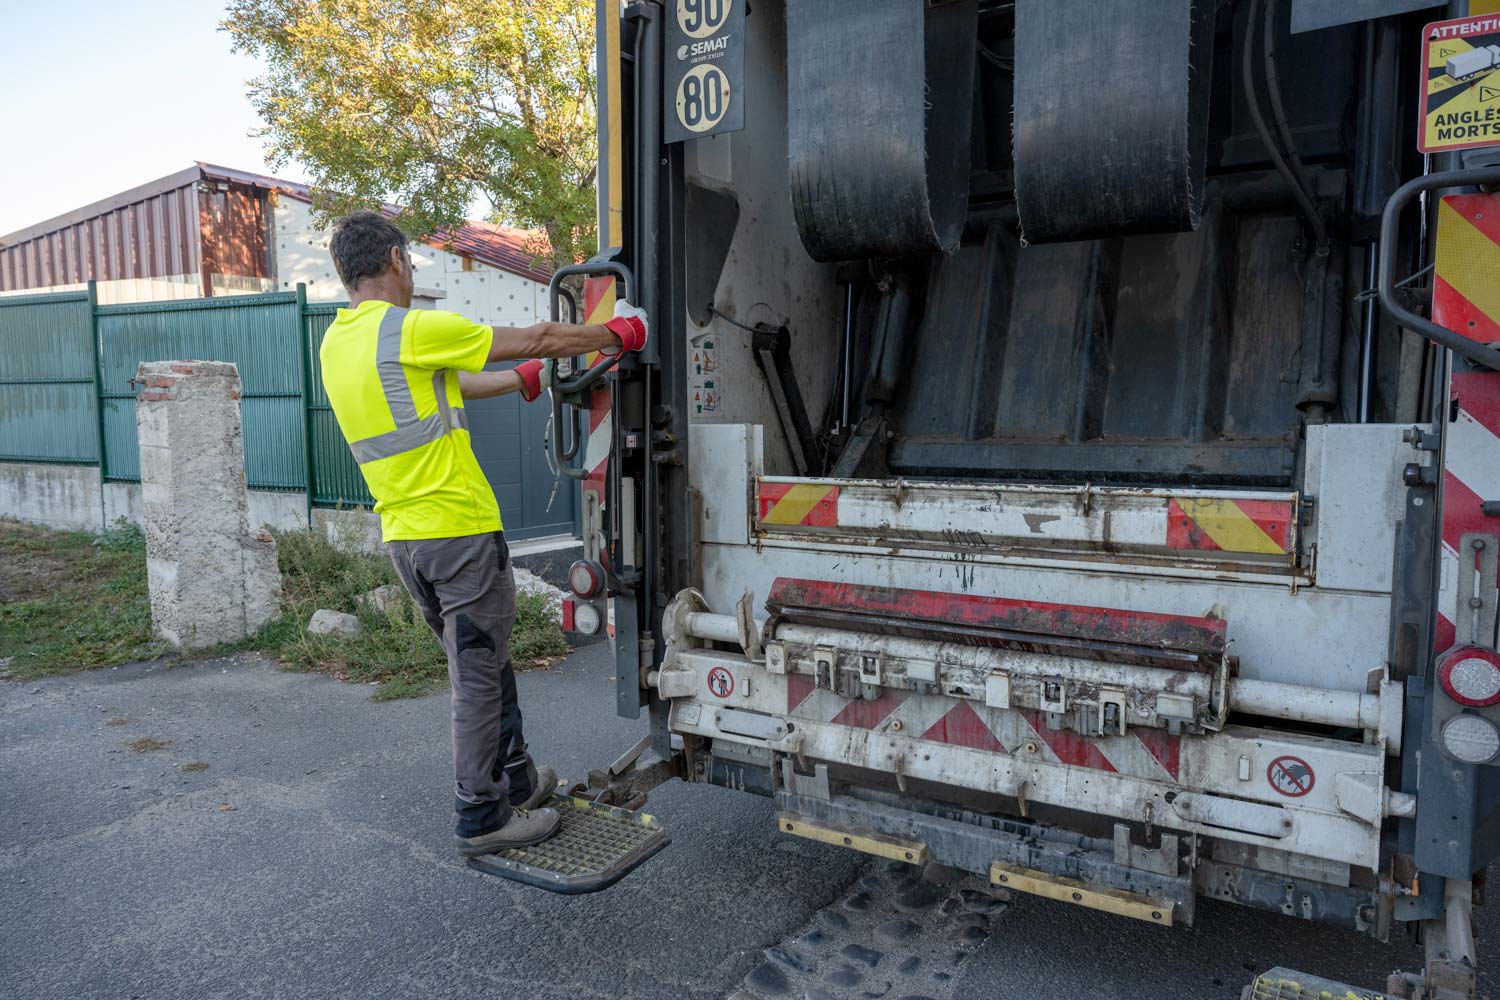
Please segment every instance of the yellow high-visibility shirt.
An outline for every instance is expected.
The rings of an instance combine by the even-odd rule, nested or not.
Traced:
[[[336,418],[376,502],[384,541],[458,537],[501,530],[502,523],[496,498],[473,453],[456,371],[478,372],[486,365],[494,330],[447,311],[405,309],[380,301],[368,300],[351,309],[340,309],[322,342],[320,360],[322,382]]]

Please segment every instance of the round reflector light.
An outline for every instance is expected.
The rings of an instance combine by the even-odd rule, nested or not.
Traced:
[[[602,622],[602,617],[599,610],[593,604],[579,603],[574,607],[574,631],[591,636],[599,632]]]
[[[1445,654],[1438,671],[1439,684],[1446,695],[1461,704],[1473,707],[1486,707],[1500,703],[1500,654],[1480,647],[1462,647]]]
[[[1493,759],[1500,751],[1500,729],[1486,719],[1479,716],[1465,713],[1455,716],[1443,725],[1441,732],[1441,740],[1445,750],[1455,758],[1468,764],[1483,764]]]
[[[578,560],[571,565],[568,572],[568,578],[570,589],[578,596],[584,598],[591,598],[597,595],[603,582],[603,574],[601,569],[595,564],[587,560]]]

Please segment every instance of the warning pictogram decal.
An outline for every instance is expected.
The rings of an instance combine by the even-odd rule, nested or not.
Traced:
[[[707,676],[707,687],[714,696],[720,698],[728,698],[734,690],[734,677],[726,668],[716,666],[711,669]]]
[[[1307,762],[1296,756],[1284,755],[1272,761],[1267,770],[1267,780],[1276,791],[1288,797],[1303,797],[1311,791],[1315,783],[1315,773]]]
[[[1432,23],[1424,28],[1421,131],[1418,146],[1425,153],[1500,145],[1500,16],[1474,16]]]

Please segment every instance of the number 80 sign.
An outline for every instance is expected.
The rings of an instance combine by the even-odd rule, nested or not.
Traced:
[[[730,102],[731,93],[728,78],[718,67],[711,64],[694,66],[682,79],[677,89],[676,108],[678,119],[685,127],[693,132],[705,132],[717,125],[722,120]]]
[[[664,69],[664,141],[671,143],[744,128],[742,88],[744,79],[745,13],[743,0],[673,0],[674,13],[665,24]]]

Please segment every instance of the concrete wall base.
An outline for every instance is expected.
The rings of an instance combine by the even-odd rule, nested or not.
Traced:
[[[105,530],[122,520],[140,527],[144,526],[140,484],[108,481],[101,486],[98,466],[19,462],[0,462],[0,516],[57,529],[95,532]],[[304,492],[248,491],[248,516],[251,527],[269,527],[283,532],[307,528],[306,498]],[[359,512],[318,512],[351,516]]]
[[[0,466],[0,515],[61,530],[98,531],[104,526],[99,471],[96,466],[3,462]]]

